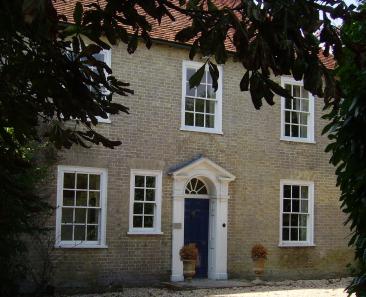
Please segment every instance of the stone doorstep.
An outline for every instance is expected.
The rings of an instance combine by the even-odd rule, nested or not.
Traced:
[[[184,290],[207,289],[220,289],[227,288],[244,287],[248,287],[256,285],[250,281],[234,280],[220,280],[198,279],[193,279],[192,281],[174,282],[163,282],[162,285],[167,288],[173,290]]]

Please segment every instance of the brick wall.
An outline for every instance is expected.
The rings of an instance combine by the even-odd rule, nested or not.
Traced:
[[[55,282],[57,286],[85,286],[119,284],[135,282],[144,283],[158,279],[169,279],[171,263],[172,179],[166,174],[170,167],[201,154],[215,162],[236,176],[236,180],[230,184],[228,235],[228,272],[230,277],[253,277],[250,249],[254,243],[263,243],[269,250],[266,272],[266,278],[311,278],[343,275],[347,272],[345,265],[352,260],[352,252],[346,247],[348,230],[343,225],[344,217],[339,210],[338,191],[335,186],[334,169],[328,163],[329,156],[323,152],[328,140],[320,134],[325,123],[321,118],[323,101],[317,99],[315,118],[315,144],[305,144],[280,141],[280,102],[277,96],[275,106],[264,105],[260,111],[255,110],[248,93],[240,93],[239,84],[243,71],[240,65],[230,61],[223,68],[223,135],[180,131],[181,109],[181,91],[182,61],[188,57],[188,50],[154,44],[151,50],[140,47],[134,55],[129,56],[123,46],[112,49],[112,67],[116,76],[122,80],[130,82],[135,92],[134,96],[115,98],[120,102],[130,107],[131,115],[111,116],[112,124],[101,124],[98,129],[109,138],[122,140],[122,145],[113,150],[97,146],[87,149],[76,147],[61,152],[59,164],[108,168],[107,225],[107,249],[56,249],[54,253],[55,259]],[[279,219],[280,179],[299,179],[315,181],[315,200],[315,247],[297,248],[279,248]],[[164,235],[146,236],[128,235],[130,169],[163,169],[162,231]],[[50,185],[54,190],[52,203],[56,204],[56,185],[54,176]]]

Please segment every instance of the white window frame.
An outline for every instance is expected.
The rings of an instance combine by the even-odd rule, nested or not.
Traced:
[[[151,170],[131,169],[130,178],[130,195],[129,218],[129,230],[126,234],[133,235],[159,235],[163,234],[161,231],[161,215],[162,193],[162,171],[158,170]],[[156,179],[156,190],[155,192],[156,210],[154,214],[154,228],[133,228],[133,215],[135,184],[135,176],[154,176]]]
[[[111,49],[107,50],[106,49],[102,49],[101,52],[103,52],[104,59],[104,63],[109,66],[110,69],[111,67],[111,54],[112,50]],[[108,114],[108,118],[104,119],[104,118],[98,116],[96,117],[99,123],[111,123],[110,114]],[[105,94],[108,95],[108,93]]]
[[[99,168],[86,167],[76,166],[71,166],[59,165],[57,171],[58,169],[57,184],[57,196],[56,219],[56,239],[55,248],[107,248],[106,241],[106,220],[107,198],[107,190],[108,174],[107,169]],[[63,195],[64,173],[78,173],[99,174],[101,183],[100,192],[100,202],[101,210],[100,214],[99,237],[99,241],[61,241],[61,225],[62,215]]]
[[[314,129],[315,125],[314,123],[315,113],[315,98],[309,91],[309,114],[308,123],[307,138],[293,137],[285,135],[285,98],[281,96],[281,132],[280,139],[286,141],[298,142],[307,143],[315,143],[315,133]],[[281,76],[281,86],[283,87],[287,84],[295,85],[302,87],[303,85],[303,81],[296,81],[293,77]]]
[[[190,61],[184,60],[182,64],[182,92],[181,115],[181,126],[180,130],[185,131],[199,132],[208,133],[219,134],[223,134],[222,129],[222,103],[223,81],[223,69],[221,65],[218,65],[219,75],[218,84],[218,88],[216,92],[216,99],[217,101],[215,107],[215,121],[214,128],[201,127],[189,126],[185,125],[185,106],[186,84],[186,76],[187,68],[193,68],[198,69],[204,64],[200,62]],[[206,65],[206,71],[208,71],[208,65]]]
[[[279,232],[279,247],[307,247],[315,246],[314,241],[314,182],[312,181],[294,180],[280,179],[280,209]],[[307,228],[307,241],[286,241],[282,240],[282,223],[283,217],[282,219],[283,211],[283,195],[284,195],[283,191],[284,185],[289,185],[308,186],[308,210],[309,214]]]

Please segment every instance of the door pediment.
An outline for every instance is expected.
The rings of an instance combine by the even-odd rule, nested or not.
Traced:
[[[225,180],[229,182],[234,180],[235,176],[230,173],[219,165],[207,158],[203,157],[199,157],[199,158],[183,164],[178,166],[174,169],[169,172],[174,178],[179,177],[186,177],[194,175],[199,175],[208,176],[207,172],[211,176],[215,176],[219,180]]]

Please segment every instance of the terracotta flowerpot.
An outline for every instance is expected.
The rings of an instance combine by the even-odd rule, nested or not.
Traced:
[[[259,258],[257,259],[253,259],[254,265],[254,266],[253,270],[255,274],[257,279],[259,279],[264,273],[265,259],[263,258]]]
[[[186,280],[192,280],[192,278],[196,273],[195,269],[196,267],[196,260],[182,260],[183,262],[183,274]]]

